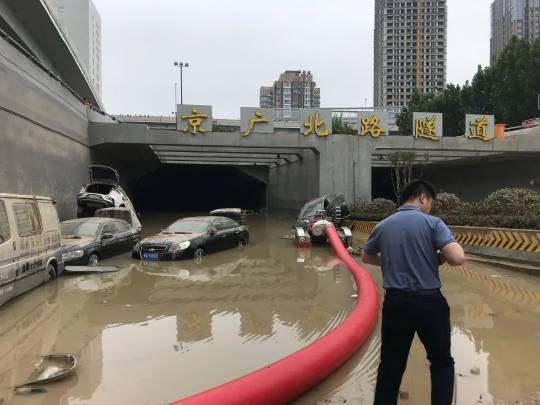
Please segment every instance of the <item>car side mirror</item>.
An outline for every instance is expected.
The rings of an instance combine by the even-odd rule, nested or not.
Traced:
[[[216,229],[210,229],[209,231],[209,235],[212,236],[214,236],[216,233],[217,232]]]
[[[112,239],[114,235],[111,233],[106,233],[101,236],[102,241],[103,240]]]

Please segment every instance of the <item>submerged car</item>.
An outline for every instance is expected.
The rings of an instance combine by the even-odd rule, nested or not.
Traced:
[[[103,209],[96,210],[93,217],[98,217],[119,219],[123,220],[128,223],[132,227],[140,232],[142,230],[142,226],[138,217],[136,213],[132,210],[128,208],[101,208]]]
[[[312,242],[317,243],[326,243],[327,239],[325,233],[319,234],[313,232],[313,226],[317,221],[324,220],[331,222],[335,227],[342,242],[348,248],[352,246],[352,234],[349,228],[343,226],[343,222],[350,214],[344,198],[343,194],[339,194],[331,193],[307,202],[300,211],[293,228],[295,243],[299,246],[310,246]]]
[[[178,220],[167,227],[158,234],[145,239],[136,245],[132,251],[132,257],[144,260],[173,260],[189,258],[200,260],[207,254],[226,249],[245,246],[249,243],[249,234],[248,227],[243,225],[238,221],[222,216],[204,216],[200,217],[189,217]]]
[[[119,185],[119,174],[115,169],[105,166],[97,165],[89,166],[90,183],[84,186],[79,193],[77,197],[77,215],[79,218],[86,217],[92,217],[97,209],[114,207],[127,208],[134,211],[134,207],[126,193]]]
[[[139,232],[123,220],[107,218],[102,218],[94,217],[92,218],[82,218],[65,221],[60,224],[62,236],[62,257],[66,265],[87,265],[94,266],[98,265],[100,260],[109,257],[125,252],[130,251],[139,239]]]

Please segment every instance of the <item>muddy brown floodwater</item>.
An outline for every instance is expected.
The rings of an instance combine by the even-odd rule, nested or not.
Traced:
[[[191,261],[140,263],[127,254],[103,261],[103,265],[117,265],[122,271],[104,275],[64,276],[0,307],[0,404],[164,404],[232,379],[292,353],[323,335],[340,323],[352,309],[354,288],[347,270],[333,257],[328,247],[299,251],[281,237],[288,232],[292,221],[291,217],[256,215],[248,217],[252,243],[243,250],[231,250],[210,255],[200,265]],[[471,263],[459,268],[444,267],[441,271],[445,292],[452,309],[453,334],[452,341],[457,373],[456,404],[537,404],[540,400],[540,278]],[[372,397],[380,342],[377,328],[364,348],[327,380],[297,400],[296,404],[336,403],[369,404]],[[25,396],[13,394],[13,386],[24,382],[41,355],[54,352],[73,352],[80,358],[80,365],[76,373],[59,382],[46,385],[48,393]],[[402,388],[409,396],[402,404],[429,404],[429,373],[423,349],[415,338]],[[151,234],[182,215],[163,214],[143,217],[144,234]],[[377,284],[381,284],[380,271],[368,267]]]

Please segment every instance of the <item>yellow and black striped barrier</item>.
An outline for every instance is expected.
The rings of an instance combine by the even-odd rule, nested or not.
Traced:
[[[351,231],[363,233],[367,233],[368,234],[372,232],[377,223],[375,222],[355,221],[351,221],[349,226],[351,230]]]
[[[450,227],[456,240],[461,244],[466,245],[516,250],[525,252],[534,253],[540,252],[540,231],[532,230],[519,230],[491,228],[456,227]]]
[[[520,230],[496,228],[485,228],[454,226],[450,226],[455,238],[460,244],[465,245],[492,248],[507,249],[531,253],[536,253],[540,252],[540,230]],[[352,231],[364,233],[371,233],[377,222],[355,221],[350,221],[350,227]]]

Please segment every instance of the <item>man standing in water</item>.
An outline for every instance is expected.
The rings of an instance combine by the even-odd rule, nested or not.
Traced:
[[[433,185],[421,180],[415,180],[404,186],[401,197],[402,205],[394,214],[379,223],[373,231],[364,247],[362,262],[382,267],[383,283],[385,295],[382,311],[381,344],[381,354],[375,393],[375,405],[396,405],[402,377],[405,370],[411,344],[416,331],[425,348],[430,362],[431,382],[431,405],[450,405],[453,397],[454,373],[454,362],[450,350],[450,310],[446,300],[440,291],[441,283],[439,278],[438,265],[445,263],[455,266],[465,264],[464,250],[454,239],[451,232],[441,219],[429,215],[436,195]]]

